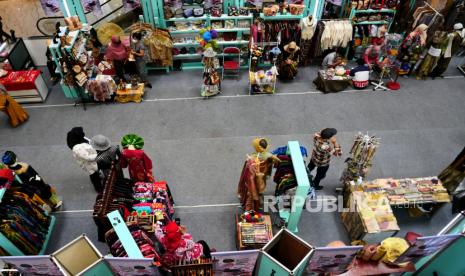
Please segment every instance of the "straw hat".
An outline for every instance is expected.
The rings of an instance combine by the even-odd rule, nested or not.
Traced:
[[[294,50],[296,51],[300,49],[294,41],[293,41],[288,44],[284,46],[284,50],[287,52],[290,52],[290,50]]]
[[[124,36],[124,31],[121,27],[116,24],[112,23],[106,23],[99,27],[97,31],[97,36],[99,40],[103,45],[107,45],[111,40],[112,36]]]

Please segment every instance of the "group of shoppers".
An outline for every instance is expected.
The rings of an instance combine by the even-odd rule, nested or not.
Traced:
[[[126,47],[122,42],[119,36],[112,36],[111,40],[107,48],[105,55],[105,59],[113,62],[113,66],[116,72],[116,76],[121,80],[125,82],[126,81],[125,74],[133,75],[137,75],[140,79],[148,88],[152,88],[152,85],[148,82],[147,78],[146,57],[146,53],[142,38],[143,38],[142,33],[136,32],[131,34],[130,48]]]

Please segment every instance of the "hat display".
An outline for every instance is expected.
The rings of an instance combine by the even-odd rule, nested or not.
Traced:
[[[461,23],[456,23],[456,25],[455,23],[453,27],[454,29],[455,30],[462,30],[463,28],[463,24]]]
[[[212,58],[216,56],[217,55],[215,51],[214,52],[213,48],[209,47],[211,48],[207,48],[207,50],[205,50],[203,54],[204,54],[205,57]]]
[[[300,49],[294,41],[291,42],[284,46],[284,50],[286,51],[293,50],[298,50]]]
[[[98,28],[97,33],[98,40],[104,45],[108,44],[111,40],[112,36],[124,36],[124,31],[121,27],[114,23],[104,23],[101,27]]]
[[[142,149],[144,145],[144,139],[136,134],[127,134],[121,138],[121,144],[123,148],[127,148],[131,145],[135,147],[134,148],[138,149]]]
[[[103,135],[97,135],[93,136],[90,142],[91,146],[96,150],[100,151],[104,151],[108,149],[109,148],[111,143],[109,139]]]

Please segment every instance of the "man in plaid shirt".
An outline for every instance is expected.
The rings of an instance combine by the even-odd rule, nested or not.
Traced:
[[[325,177],[328,170],[330,162],[332,155],[337,156],[341,156],[342,152],[341,148],[337,143],[335,135],[337,134],[337,130],[333,128],[326,128],[321,131],[314,134],[314,146],[308,168],[310,173],[317,166],[317,171],[316,175],[313,180],[314,188],[317,190],[321,190],[323,187],[319,185],[320,181]]]

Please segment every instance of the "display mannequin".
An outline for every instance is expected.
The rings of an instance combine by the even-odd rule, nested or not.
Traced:
[[[154,182],[154,179],[152,171],[152,162],[143,149],[144,143],[144,139],[135,134],[128,134],[123,136],[121,142],[123,149],[121,157],[121,164],[122,168],[128,168],[130,177],[133,181],[138,182]]]
[[[446,71],[453,56],[457,54],[460,50],[460,46],[465,43],[464,38],[463,25],[462,23],[458,23],[454,25],[454,31],[448,34],[447,39],[447,45],[441,56],[438,61],[436,66],[430,76],[434,79],[436,77],[442,77],[442,74]]]
[[[23,109],[21,105],[16,102],[7,92],[4,86],[0,82],[0,111],[3,111],[9,118],[10,124],[13,128],[18,126],[27,120],[29,116],[27,112]]]
[[[51,207],[55,210],[61,206],[63,202],[57,197],[55,189],[49,185],[45,183],[38,173],[29,164],[22,162],[17,162],[16,154],[11,151],[6,151],[2,158],[3,163],[10,169],[19,177],[23,184],[32,188],[39,197],[43,200]]]
[[[421,64],[420,68],[417,74],[417,79],[424,79],[429,76],[433,69],[435,68],[440,57],[444,52],[447,46],[447,33],[442,31],[436,31],[433,36],[431,45],[426,56]]]

